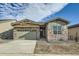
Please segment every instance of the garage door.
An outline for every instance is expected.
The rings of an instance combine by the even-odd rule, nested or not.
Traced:
[[[18,39],[31,40],[36,40],[37,38],[37,31],[36,30],[28,31],[23,31],[19,30],[21,31],[17,31],[16,36],[17,34]]]
[[[37,36],[36,38],[37,34],[36,36],[36,31],[29,31],[27,35],[26,33],[25,39],[28,40],[26,39],[32,40],[36,40]]]

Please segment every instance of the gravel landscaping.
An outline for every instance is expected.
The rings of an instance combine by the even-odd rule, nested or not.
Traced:
[[[60,41],[56,42],[48,43],[45,41],[39,40],[41,41],[37,41],[36,47],[34,53],[37,54],[59,54],[57,55],[66,54],[70,54],[79,55],[79,42],[66,42]]]

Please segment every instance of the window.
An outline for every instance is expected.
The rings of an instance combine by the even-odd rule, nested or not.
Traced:
[[[60,25],[55,25],[54,24],[53,29],[54,34],[62,34],[62,26]]]
[[[58,26],[58,34],[62,34],[62,26]]]
[[[54,34],[57,34],[57,26],[53,26],[53,30]]]

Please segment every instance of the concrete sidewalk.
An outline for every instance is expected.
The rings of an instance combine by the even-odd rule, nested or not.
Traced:
[[[4,43],[0,44],[0,55],[1,55],[4,54],[2,55],[13,54],[28,54],[26,53],[31,54],[35,53],[34,52],[35,47],[36,43],[36,40],[13,40],[7,43]]]

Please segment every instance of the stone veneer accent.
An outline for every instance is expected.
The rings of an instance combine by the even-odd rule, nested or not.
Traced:
[[[53,33],[53,29],[51,27],[56,24],[57,24],[61,25],[58,23],[50,22],[52,23],[48,23],[46,30],[47,28],[47,37],[48,41],[52,41],[56,40],[54,41],[62,39],[63,40],[68,40],[68,32],[67,25],[63,25],[63,29],[62,34],[55,34]]]

